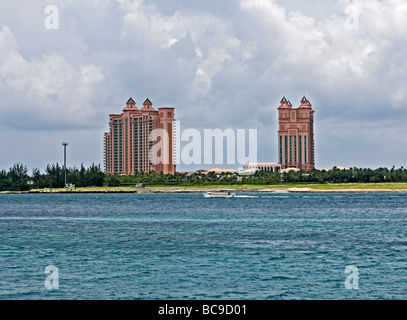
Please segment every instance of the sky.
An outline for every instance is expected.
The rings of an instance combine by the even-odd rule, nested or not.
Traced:
[[[185,0],[18,0],[1,0],[0,8],[0,169],[7,169],[17,162],[25,163],[30,171],[36,167],[43,172],[47,164],[64,161],[62,142],[68,141],[68,166],[103,164],[103,133],[108,130],[109,114],[121,112],[130,96],[140,106],[148,96],[154,107],[173,107],[182,129],[258,129],[257,160],[261,162],[277,162],[278,105],[284,95],[296,108],[305,94],[314,108],[315,156],[316,168],[347,167],[406,167],[407,149],[407,2],[403,0],[315,0],[225,0],[221,1]],[[176,168],[181,171],[215,167],[239,169],[240,165],[180,165]]]

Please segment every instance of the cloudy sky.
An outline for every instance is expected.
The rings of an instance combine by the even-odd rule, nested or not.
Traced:
[[[156,107],[173,106],[182,129],[258,129],[258,161],[277,162],[277,106],[284,95],[296,106],[305,94],[315,109],[316,167],[351,166],[376,168],[382,166],[407,166],[407,2],[403,0],[225,0],[221,1],[185,0],[18,0],[1,0],[0,8],[0,168],[8,169],[14,162],[24,162],[31,169],[36,166],[43,171],[47,163],[63,162],[62,141],[68,141],[68,166],[103,162],[103,134],[108,128],[108,114],[120,113],[130,96],[140,105],[148,97]],[[58,9],[58,20],[52,19],[56,11],[45,11],[50,4]],[[197,169],[180,164],[179,170]]]

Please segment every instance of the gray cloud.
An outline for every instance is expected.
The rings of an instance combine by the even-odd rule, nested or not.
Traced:
[[[156,106],[175,106],[177,118],[184,128],[257,128],[259,132],[259,161],[276,161],[277,117],[276,109],[283,94],[296,106],[304,94],[310,99],[316,111],[316,135],[317,167],[402,165],[407,151],[405,136],[407,69],[405,40],[407,33],[407,5],[402,1],[296,1],[247,0],[210,2],[206,1],[158,0],[54,1],[60,12],[60,30],[47,30],[44,26],[44,9],[50,1],[5,1],[0,4],[0,96],[0,144],[1,148],[0,167],[6,167],[16,160],[42,167],[59,152],[56,141],[70,138],[83,153],[72,161],[88,163],[102,161],[101,148],[103,133],[107,129],[108,113],[119,113],[130,95],[140,104],[148,96]],[[351,31],[345,27],[348,16],[346,8],[352,4],[359,9],[359,28]],[[18,139],[19,150],[26,150],[27,157],[13,149],[9,142]],[[33,143],[44,139],[56,147]]]

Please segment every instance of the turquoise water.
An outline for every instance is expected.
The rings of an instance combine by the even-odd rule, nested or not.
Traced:
[[[276,299],[407,299],[407,194],[248,194],[232,199],[207,199],[199,194],[68,194],[28,195],[0,195],[0,299]],[[47,290],[44,283],[48,275],[43,272],[48,265],[55,265],[59,271],[59,287],[55,290]],[[359,289],[347,289],[345,268],[350,265],[357,266],[359,274]]]

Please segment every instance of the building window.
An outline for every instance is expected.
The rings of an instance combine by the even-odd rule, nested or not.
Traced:
[[[297,136],[294,136],[294,163],[297,164]]]
[[[283,148],[282,143],[282,136],[280,136],[280,164],[283,164],[282,149],[283,151],[282,146]]]
[[[302,162],[302,137],[300,134],[299,139],[299,166],[301,170]]]
[[[305,155],[304,160],[306,165],[307,163],[307,140],[306,138],[308,137],[304,136],[304,157]]]
[[[289,147],[290,157],[290,164],[292,164],[292,136],[290,135],[289,139],[290,143]]]
[[[125,170],[127,175],[128,173],[128,121],[126,118],[125,123],[125,155],[126,157],[125,162],[126,170]]]

